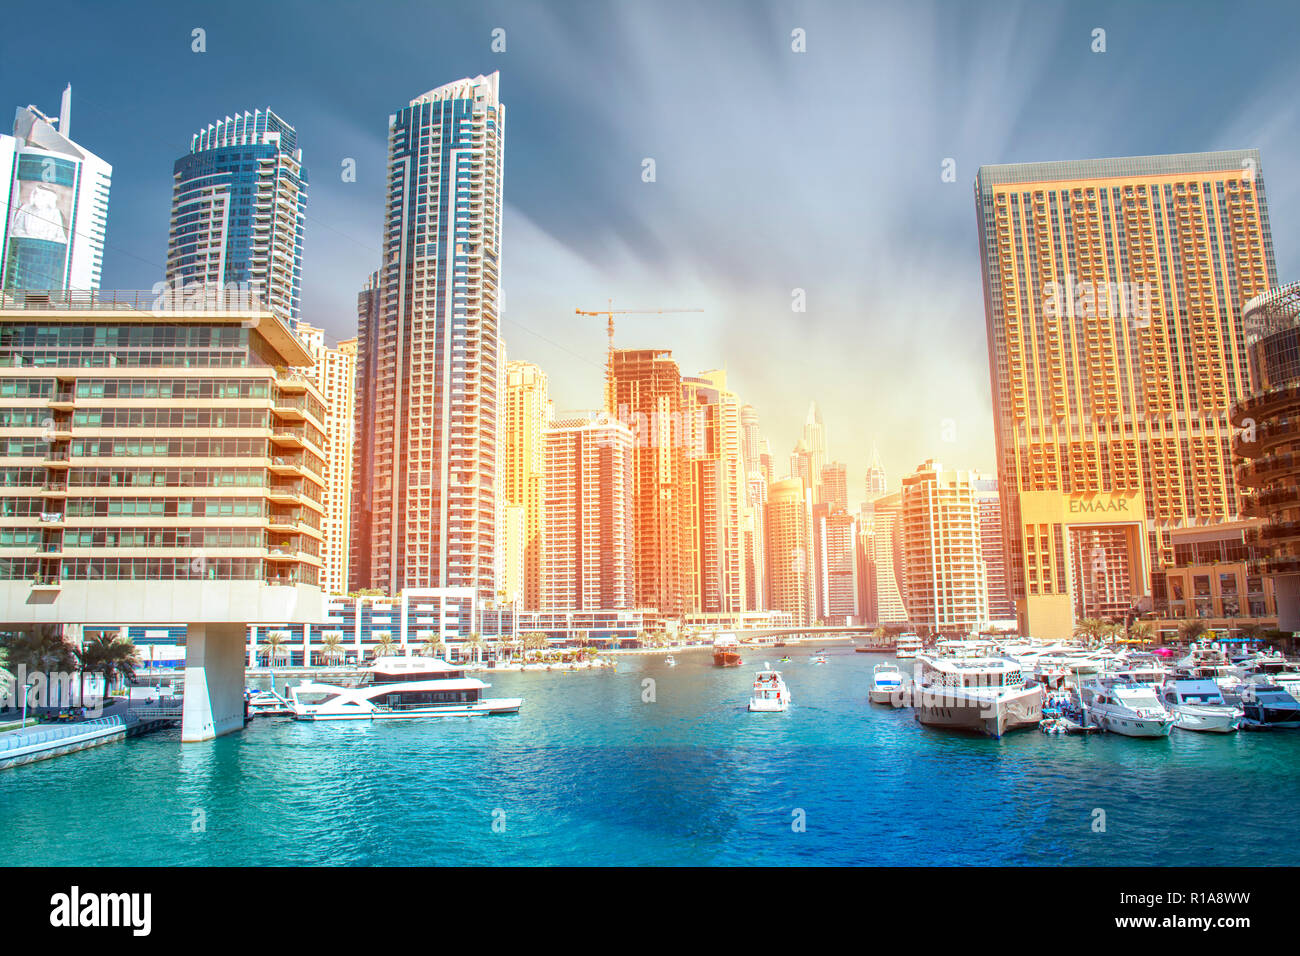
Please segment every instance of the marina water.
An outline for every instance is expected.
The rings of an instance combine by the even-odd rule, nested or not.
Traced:
[[[157,734],[0,773],[0,865],[771,865],[858,864],[1297,865],[1300,854],[1288,826],[1300,781],[1300,731],[1204,735],[1176,730],[1170,738],[1051,737],[1029,730],[997,740],[923,728],[910,712],[867,703],[872,665],[887,657],[830,646],[824,667],[808,663],[820,647],[745,650],[743,667],[715,669],[707,652],[677,652],[677,667],[664,666],[661,655],[621,657],[616,671],[487,674],[496,695],[525,697],[523,712],[514,717],[319,724],[260,718],[242,733],[182,747],[175,732]],[[794,704],[785,714],[748,714],[749,685],[764,659],[784,672]]]

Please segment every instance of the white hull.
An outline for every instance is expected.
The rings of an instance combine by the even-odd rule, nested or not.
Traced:
[[[1224,710],[1215,712],[1193,711],[1186,708],[1179,708],[1174,711],[1175,725],[1182,730],[1216,733],[1234,733],[1239,727],[1242,717],[1241,713]]]
[[[1088,713],[1093,722],[1107,731],[1121,735],[1138,738],[1153,738],[1169,736],[1175,724],[1174,717],[1156,718],[1139,718],[1126,711],[1111,711],[1098,705],[1089,708]]]
[[[472,704],[396,710],[375,709],[370,711],[360,710],[355,713],[325,713],[303,712],[293,714],[295,719],[306,721],[377,720],[407,720],[449,717],[485,716],[518,713],[522,704],[522,698],[484,699]]]
[[[787,711],[790,703],[786,700],[779,701],[751,699],[748,706],[749,712],[771,713]]]
[[[871,703],[882,704],[890,704],[896,695],[901,696],[902,688],[897,686],[885,688],[873,688],[869,690],[868,696]]]
[[[915,704],[917,721],[927,726],[968,731],[999,737],[1010,731],[1037,726],[1041,718],[1041,695],[1037,688],[1018,691],[994,698],[964,697],[949,687],[933,691],[923,691],[917,695]]]

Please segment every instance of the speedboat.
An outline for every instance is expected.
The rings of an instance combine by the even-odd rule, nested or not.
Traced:
[[[1176,726],[1181,729],[1205,732],[1230,733],[1237,729],[1243,717],[1243,710],[1226,702],[1222,690],[1214,680],[1210,679],[1194,680],[1173,680],[1164,685],[1162,698],[1166,708],[1173,714]]]
[[[740,666],[743,662],[740,655],[740,644],[733,634],[720,634],[713,642],[713,658],[715,666],[727,667],[732,666]]]
[[[664,659],[664,664],[668,666],[676,666],[675,658],[671,654]]]
[[[756,673],[751,696],[748,706],[749,712],[783,712],[789,709],[790,701],[789,691],[779,671],[763,670]]]
[[[783,657],[779,659],[778,663],[790,663],[791,659],[787,656],[783,656]]]
[[[977,732],[997,737],[1013,730],[1037,726],[1041,718],[1042,694],[1036,685],[1025,686],[1020,665],[1014,660],[998,657],[946,657],[923,654],[918,658],[920,665],[919,686],[914,689],[913,698],[916,718],[922,725]]]
[[[923,648],[923,643],[920,637],[913,633],[898,634],[895,644],[895,659],[902,659],[916,658]]]
[[[484,698],[481,693],[491,685],[466,676],[465,671],[437,658],[411,657],[380,657],[367,669],[358,687],[346,687],[305,681],[288,689],[290,706],[295,719],[311,721],[358,719],[379,720],[458,716],[480,716],[518,713],[523,701],[519,698]]]
[[[810,663],[815,664],[827,664],[827,659],[824,654],[819,653],[818,655],[810,659]]]
[[[1242,726],[1258,729],[1275,728],[1300,728],[1300,703],[1281,686],[1260,681],[1245,683],[1241,689],[1241,706],[1244,713]]]
[[[903,674],[895,663],[883,662],[876,665],[873,669],[873,678],[872,685],[869,691],[869,699],[872,703],[889,704],[896,695],[901,695],[903,690]]]
[[[1160,702],[1156,687],[1150,684],[1130,681],[1118,676],[1097,678],[1084,685],[1081,692],[1083,710],[1093,723],[1108,731],[1126,736],[1148,738],[1168,736],[1174,727],[1175,719]]]

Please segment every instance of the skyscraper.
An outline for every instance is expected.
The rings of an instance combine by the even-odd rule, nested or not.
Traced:
[[[905,555],[905,599],[910,621],[941,631],[971,631],[984,626],[988,620],[987,580],[980,541],[979,507],[971,471],[945,470],[935,461],[928,461],[902,480],[902,536]]]
[[[846,510],[848,506],[847,495],[847,471],[846,466],[838,462],[832,462],[823,466],[820,473],[820,495],[819,502],[828,505],[831,510]]]
[[[815,577],[816,618],[835,624],[843,624],[860,615],[859,595],[858,534],[857,519],[843,509],[823,503],[813,506],[812,530]]]
[[[1005,538],[1002,528],[1002,514],[997,477],[988,475],[976,474],[972,477],[979,510],[981,550],[986,570],[990,621],[1009,622],[1016,621],[1015,605],[1008,587],[1005,548]]]
[[[542,611],[620,610],[631,606],[635,591],[633,580],[633,435],[630,429],[604,413],[593,420],[569,419],[558,421],[545,430],[545,507],[544,538],[547,557],[542,570]]]
[[[667,615],[681,614],[685,608],[686,507],[689,490],[683,437],[682,382],[679,368],[668,349],[614,349],[610,354],[607,394],[610,415],[630,427],[634,437],[634,465],[633,494],[636,607],[656,608]]]
[[[902,532],[902,492],[890,493],[865,504],[860,521],[866,532],[860,532],[867,578],[863,590],[871,607],[862,609],[865,617],[878,623],[902,623],[909,619],[904,597],[906,579]]]
[[[1255,149],[1224,152],[982,167],[975,181],[998,458],[1009,575],[1021,628],[1047,638],[1068,637],[1079,618],[1122,616],[1150,592],[1151,568],[1172,563],[1171,529],[1233,518],[1239,509],[1230,461],[1227,410],[1247,390],[1248,374],[1241,310],[1246,300],[1277,285],[1260,156]]]
[[[70,138],[71,86],[63,92],[59,118],[51,118],[32,105],[16,110],[12,136],[0,135],[0,195],[6,213],[0,225],[0,289],[9,290],[45,290],[82,292],[98,290],[104,250],[112,166]]]
[[[361,585],[395,593],[407,587],[469,587],[484,601],[494,598],[496,524],[499,516],[498,448],[503,421],[500,409],[504,380],[498,310],[505,110],[498,97],[498,74],[456,81],[424,93],[390,118],[388,188],[382,262],[376,288],[360,301],[359,375],[367,417],[358,414],[358,444],[374,447],[364,466],[370,499],[359,516],[370,555]]]
[[[826,432],[819,407],[814,399],[810,404],[802,433],[803,447],[807,454],[809,479],[808,477],[808,488],[813,491],[813,502],[820,501],[820,485],[822,468],[827,462],[827,445]]]
[[[165,278],[174,288],[200,283],[210,286],[247,285],[263,298],[270,310],[296,327],[300,317],[300,307],[307,180],[295,129],[267,108],[226,117],[198,131],[192,138],[189,152],[174,162],[172,207]]]
[[[354,399],[354,440],[350,524],[349,591],[373,588],[375,563],[373,546],[374,514],[373,505],[377,467],[375,443],[378,437],[372,425],[379,405],[377,383],[380,373],[379,271],[370,275],[358,296],[358,328]],[[383,450],[386,455],[392,455],[391,433]]]
[[[745,581],[744,518],[747,508],[747,484],[744,477],[743,438],[741,427],[741,405],[737,396],[726,388],[726,372],[714,369],[683,380],[682,442],[684,449],[688,496],[685,503],[684,561],[687,611],[711,613],[737,613],[747,610]]]
[[[323,566],[321,585],[329,594],[344,594],[348,592],[350,552],[350,526],[353,468],[357,339],[348,339],[331,348],[324,341],[324,331],[299,321],[296,332],[314,360],[303,372],[318,388],[324,400],[323,445],[320,449],[325,465],[323,503],[325,512],[320,524],[324,539],[322,549]]]
[[[769,609],[790,612],[796,624],[812,624],[816,613],[813,580],[811,514],[811,495],[799,478],[777,481],[771,486],[766,510],[767,564],[769,587],[768,605]]]
[[[521,609],[535,611],[541,608],[542,563],[544,559],[543,536],[545,524],[544,489],[545,460],[543,435],[553,416],[546,373],[534,364],[516,361],[507,363],[505,398],[505,433],[502,452],[502,495],[507,505],[522,508],[521,538],[518,549],[507,549],[504,587],[507,600],[517,600]],[[516,559],[522,562],[518,568],[513,566]]]
[[[888,485],[885,470],[880,458],[878,449],[873,442],[870,464],[867,470],[865,484],[866,500],[870,501],[887,493]]]

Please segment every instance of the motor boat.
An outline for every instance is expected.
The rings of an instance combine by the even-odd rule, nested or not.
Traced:
[[[1080,692],[1083,711],[1093,723],[1108,731],[1126,736],[1144,738],[1167,737],[1174,727],[1175,719],[1163,706],[1158,696],[1156,686],[1148,683],[1131,681],[1120,675],[1093,679],[1085,684]]]
[[[668,655],[664,660],[664,664],[667,666],[676,666],[677,663],[672,655]]]
[[[292,709],[290,701],[272,690],[250,690],[246,691],[246,711],[249,717],[280,716],[287,716],[292,714]]]
[[[920,665],[919,682],[912,695],[916,718],[922,725],[975,732],[1000,737],[1009,731],[1037,726],[1041,719],[1042,695],[1038,686],[1025,686],[1020,664],[1008,658],[998,657],[946,656],[922,654],[918,659]]]
[[[1280,687],[1300,702],[1300,666],[1285,659],[1279,652],[1274,654],[1262,653],[1241,663],[1236,670],[1243,683],[1264,683]]]
[[[740,653],[740,644],[733,634],[720,634],[713,642],[713,665],[722,667],[739,666],[743,663]]]
[[[873,669],[873,679],[869,694],[869,699],[872,703],[885,704],[891,703],[895,696],[901,696],[903,692],[903,674],[895,663],[883,662],[876,665]]]
[[[523,702],[521,698],[484,698],[481,693],[491,685],[465,675],[465,671],[437,658],[413,657],[380,657],[367,669],[357,687],[348,687],[304,681],[287,689],[294,719],[309,721],[358,719],[381,720],[458,716],[480,716],[517,713]]]
[[[1290,728],[1300,727],[1300,703],[1286,690],[1281,686],[1253,680],[1242,685],[1240,700],[1243,713],[1242,726],[1254,729]]]
[[[1204,732],[1229,733],[1237,730],[1243,717],[1243,709],[1227,703],[1219,685],[1212,679],[1175,680],[1165,683],[1161,696],[1166,709],[1174,716],[1175,724],[1179,729]]]
[[[766,669],[756,673],[748,708],[749,712],[786,712],[790,704],[790,692],[779,671]]]
[[[778,663],[790,663],[791,659],[787,656],[783,656],[783,657],[779,659]]]
[[[823,653],[820,653],[810,659],[810,663],[817,665],[818,664],[826,664],[828,663],[827,659]]]
[[[895,659],[907,659],[916,658],[923,649],[923,643],[920,637],[913,633],[899,634],[895,642]]]

